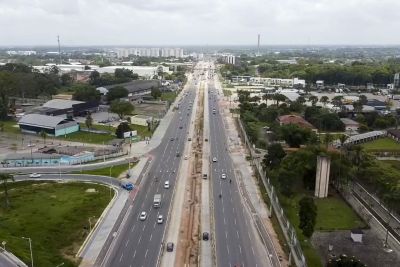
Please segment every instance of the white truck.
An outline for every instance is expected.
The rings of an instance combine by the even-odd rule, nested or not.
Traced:
[[[154,197],[153,206],[154,208],[158,208],[161,207],[161,194],[155,194]]]

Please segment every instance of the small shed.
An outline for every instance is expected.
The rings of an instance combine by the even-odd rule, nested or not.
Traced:
[[[362,239],[364,234],[362,230],[360,229],[353,229],[351,230],[351,234],[350,236],[353,242],[362,243]]]

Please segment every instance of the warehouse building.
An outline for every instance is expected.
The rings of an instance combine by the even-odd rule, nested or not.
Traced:
[[[86,115],[89,112],[93,112],[97,111],[99,103],[97,101],[87,102],[71,100],[61,99],[52,99],[33,111],[35,113],[51,116],[65,116],[65,118],[69,117],[82,116]]]
[[[76,121],[55,116],[50,116],[38,114],[29,114],[22,117],[18,123],[19,126],[22,132],[33,133],[39,133],[43,131],[50,135],[55,136],[60,136],[79,131],[79,125]]]

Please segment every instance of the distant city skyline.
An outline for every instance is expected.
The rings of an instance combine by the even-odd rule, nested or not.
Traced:
[[[0,0],[0,23],[8,26],[2,28],[2,35],[0,39],[0,46],[28,46],[57,45],[57,35],[60,35],[62,46],[88,46],[92,45],[131,46],[146,46],[225,45],[257,45],[257,35],[261,34],[261,45],[400,45],[400,39],[396,33],[400,24],[400,16],[396,13],[400,8],[400,2],[393,0],[338,0],[334,1],[322,0],[237,0],[233,1],[223,0],[169,0],[165,1],[157,0],[99,0],[95,2],[87,0],[40,0],[36,1],[24,0]]]

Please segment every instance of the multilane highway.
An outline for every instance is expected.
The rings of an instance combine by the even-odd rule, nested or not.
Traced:
[[[210,159],[210,164],[212,188],[214,207],[214,225],[215,233],[217,266],[225,266],[229,267],[240,266],[271,266],[265,249],[256,233],[249,213],[245,207],[241,197],[236,179],[232,160],[228,151],[227,138],[224,127],[224,123],[218,107],[219,92],[215,88],[213,78],[209,83],[209,97],[208,101],[210,130],[210,144],[211,148]],[[222,178],[223,173],[227,178]],[[212,159],[215,158],[216,162]]]
[[[100,266],[137,267],[157,266],[161,253],[167,253],[164,249],[168,240],[164,240],[165,231],[178,170],[181,160],[184,160],[185,155],[182,155],[185,143],[188,139],[188,132],[191,116],[192,109],[197,87],[197,84],[193,81],[189,81],[188,91],[181,100],[179,110],[176,110],[173,118],[160,145],[156,149],[151,152],[153,159],[149,168],[148,172],[144,178],[134,201],[128,210],[127,214],[114,240],[104,258],[98,260]],[[162,194],[161,208],[156,208],[153,207],[154,194]],[[139,220],[139,216],[142,211],[147,212],[147,218],[143,221]],[[165,221],[161,224],[157,224],[157,219],[158,215],[163,215]],[[170,185],[169,189],[164,188],[164,181],[169,181]]]

